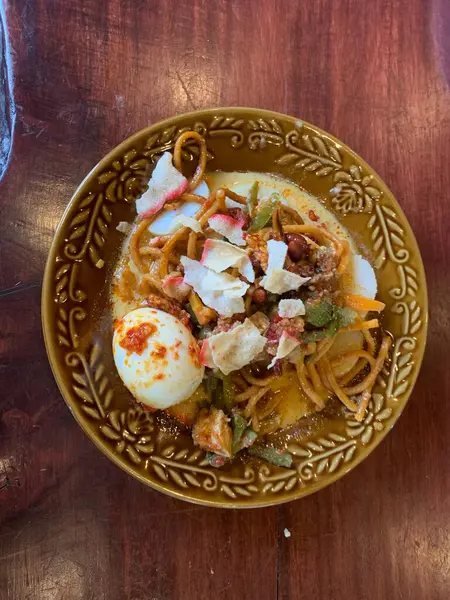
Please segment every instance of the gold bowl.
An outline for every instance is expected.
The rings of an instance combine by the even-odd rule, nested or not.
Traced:
[[[389,189],[372,169],[346,145],[313,125],[275,112],[249,108],[218,108],[179,115],[148,127],[123,142],[99,162],[76,190],[57,228],[46,265],[42,298],[43,331],[50,363],[62,395],[84,431],[111,460],[142,482],[171,496],[202,504],[234,508],[267,506],[303,497],[337,480],[364,459],[378,445],[400,415],[412,391],[424,352],[427,328],[427,291],[423,266],[416,240],[402,211]],[[281,174],[315,196],[342,222],[369,256],[378,276],[379,297],[386,305],[382,326],[393,338],[389,360],[378,378],[364,422],[354,421],[354,415],[342,410],[322,418],[305,418],[304,436],[288,446],[295,460],[289,469],[273,466],[252,458],[239,458],[218,470],[210,466],[201,450],[193,446],[190,436],[139,407],[121,382],[114,365],[111,346],[112,324],[108,290],[122,240],[116,224],[134,217],[134,200],[142,191],[156,157],[172,148],[181,130],[194,129],[206,138],[208,150],[208,170],[267,172]],[[196,148],[187,146],[185,158],[196,162]]]

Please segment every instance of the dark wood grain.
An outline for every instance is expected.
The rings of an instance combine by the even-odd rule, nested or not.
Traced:
[[[448,463],[450,376],[447,357],[450,344],[450,279],[448,273],[450,205],[447,198],[450,187],[450,6],[447,0],[316,0],[312,2],[260,0],[182,0],[8,0],[7,15],[14,73],[14,93],[17,115],[11,158],[0,188],[0,575],[0,598],[7,600],[138,600],[207,599],[310,600],[387,599],[444,600],[450,597],[450,471]],[[369,459],[341,481],[315,495],[279,508],[237,512],[207,509],[185,504],[149,490],[117,469],[84,436],[62,401],[47,362],[40,326],[40,288],[45,259],[57,223],[77,183],[108,150],[135,130],[177,112],[217,105],[252,105],[297,115],[339,136],[360,154],[383,176],[401,203],[418,237],[426,267],[431,307],[429,342],[422,371],[410,403],[395,429]],[[9,92],[2,77],[3,97]]]

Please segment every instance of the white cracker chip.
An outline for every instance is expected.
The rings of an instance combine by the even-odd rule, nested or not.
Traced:
[[[226,375],[233,371],[238,370],[251,362],[264,348],[267,341],[265,337],[261,335],[257,327],[247,318],[244,322],[231,330],[231,331],[219,333],[208,338],[208,344],[211,351],[214,363],[220,371]]]
[[[268,272],[266,276],[262,278],[260,284],[263,288],[272,293],[279,294],[279,295],[290,291],[296,290],[305,283],[309,281],[309,277],[305,278],[283,269],[273,269]]]
[[[260,285],[269,292],[277,294],[282,294],[289,291],[295,290],[311,279],[302,277],[294,273],[289,272],[283,268],[287,253],[287,245],[283,242],[275,240],[270,240],[267,242],[268,258],[268,267],[266,272],[266,276],[262,278]]]
[[[201,233],[202,229],[200,223],[195,218],[181,214],[177,214],[174,219],[174,225],[179,225],[183,227],[188,227],[193,231],[197,233]]]
[[[235,219],[228,215],[220,214],[216,214],[209,218],[208,223],[212,230],[218,233],[228,239],[233,244],[240,246],[246,245],[243,235],[242,226],[243,228],[243,223]]]
[[[240,273],[250,282],[254,282],[255,278],[254,270],[248,255],[245,250],[227,242],[219,240],[207,239],[205,243],[201,259],[201,264],[218,273],[220,273],[230,267],[236,267]]]
[[[301,299],[283,299],[279,301],[278,308],[278,313],[280,317],[285,318],[293,318],[297,316],[305,315],[306,311],[304,303]]]
[[[268,260],[268,265],[267,272],[273,269],[283,269],[287,254],[288,246],[284,242],[275,240],[270,240],[267,242]]]
[[[203,265],[198,261],[182,256],[180,261],[184,268],[184,282],[193,287],[194,291],[198,294],[204,304],[215,310],[222,316],[233,316],[233,314],[244,312],[244,302],[242,296],[244,296],[249,286],[249,285],[237,278],[225,273],[217,273]],[[226,290],[230,294],[225,294]]]
[[[300,343],[300,341],[283,331],[279,341],[279,344],[277,348],[277,353],[268,366],[268,369],[272,368],[276,363],[279,360],[289,355]]]

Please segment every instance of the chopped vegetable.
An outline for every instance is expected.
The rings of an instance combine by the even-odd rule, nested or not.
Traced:
[[[312,325],[316,327],[322,327],[328,324],[333,319],[334,311],[334,305],[330,301],[325,299],[319,302],[307,303],[306,306],[306,321]]]
[[[250,216],[253,217],[256,209],[257,203],[257,198],[259,187],[259,182],[255,181],[250,188],[246,200]]]
[[[247,428],[247,421],[236,411],[232,416],[231,423],[233,432],[233,436],[232,449],[233,454],[237,453],[241,448],[241,440],[244,433]]]
[[[356,311],[361,312],[366,312],[370,311],[381,312],[385,308],[385,304],[379,301],[370,299],[366,297],[352,294],[344,294],[344,299],[346,306]]]
[[[261,203],[257,210],[256,216],[252,220],[250,225],[248,229],[249,232],[254,232],[258,231],[264,227],[269,221],[272,217],[274,210],[276,209],[280,202],[278,194],[273,194],[269,199]]]
[[[254,430],[249,427],[244,431],[244,433],[241,440],[241,448],[247,448],[251,446],[256,439],[257,439],[258,435]]]
[[[223,403],[226,411],[230,413],[234,403],[234,393],[232,381],[230,375],[224,375],[222,379],[223,381]]]
[[[224,465],[226,461],[225,457],[219,455],[211,452],[207,452],[206,457],[210,465],[211,466],[215,468],[219,468],[223,466]]]
[[[319,341],[328,337],[327,332],[326,330],[317,330],[315,331],[310,331],[304,332],[306,333],[301,336],[301,341],[304,343],[310,343]]]
[[[232,423],[233,436],[232,453],[234,454],[238,453],[242,449],[250,447],[258,437],[258,434],[251,428],[247,426],[247,421],[237,411],[233,413],[231,425]]]
[[[221,384],[220,379],[216,377],[213,373],[209,373],[206,382],[206,388],[208,395],[208,399],[210,403],[217,408],[222,408],[224,404],[223,399],[223,387]]]
[[[318,323],[322,315],[324,320],[328,315],[328,310],[331,309],[331,318],[326,322],[327,328],[316,331],[307,331],[306,334],[301,336],[301,341],[305,343],[315,342],[325,338],[334,336],[341,328],[345,328],[349,326],[354,322],[356,316],[354,312],[347,308],[341,308],[331,304],[328,300],[323,300],[322,302],[314,306],[314,308],[323,307],[323,312],[314,312],[314,317]],[[308,319],[308,306],[306,314]]]
[[[288,453],[283,452],[275,448],[270,447],[258,446],[253,446],[248,449],[250,455],[259,458],[277,466],[288,468],[290,468],[292,464],[292,455]]]

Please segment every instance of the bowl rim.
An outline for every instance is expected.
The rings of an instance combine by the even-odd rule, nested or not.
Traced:
[[[179,500],[208,507],[232,509],[249,509],[270,507],[301,499],[325,488],[339,480],[355,468],[372,454],[397,422],[411,398],[422,366],[427,344],[429,313],[427,280],[420,248],[410,224],[400,204],[381,176],[358,154],[343,141],[337,138],[332,134],[301,118],[271,110],[245,106],[222,106],[180,113],[148,125],[123,140],[98,161],[77,186],[66,206],[54,232],[45,265],[41,293],[41,321],[45,348],[51,369],[59,390],[72,415],[87,437],[104,455],[122,470],[150,488]],[[287,119],[295,124],[299,122],[335,142],[338,146],[342,147],[363,166],[376,176],[384,189],[394,201],[396,210],[406,225],[406,233],[412,249],[416,253],[420,276],[425,284],[423,292],[423,334],[424,342],[419,347],[419,355],[415,362],[416,368],[411,377],[410,389],[402,403],[398,408],[391,426],[378,432],[368,451],[360,453],[348,466],[328,475],[327,479],[309,487],[298,490],[290,496],[251,503],[246,502],[196,498],[191,497],[151,480],[134,470],[109,447],[98,440],[78,417],[74,411],[69,400],[71,394],[62,377],[56,355],[56,346],[50,341],[51,308],[53,301],[49,292],[52,268],[57,254],[57,242],[67,218],[73,209],[76,200],[81,195],[86,184],[94,177],[110,165],[111,161],[123,148],[159,129],[172,125],[179,119],[193,118],[203,115],[213,116],[224,112],[252,115],[256,112],[263,117]]]

